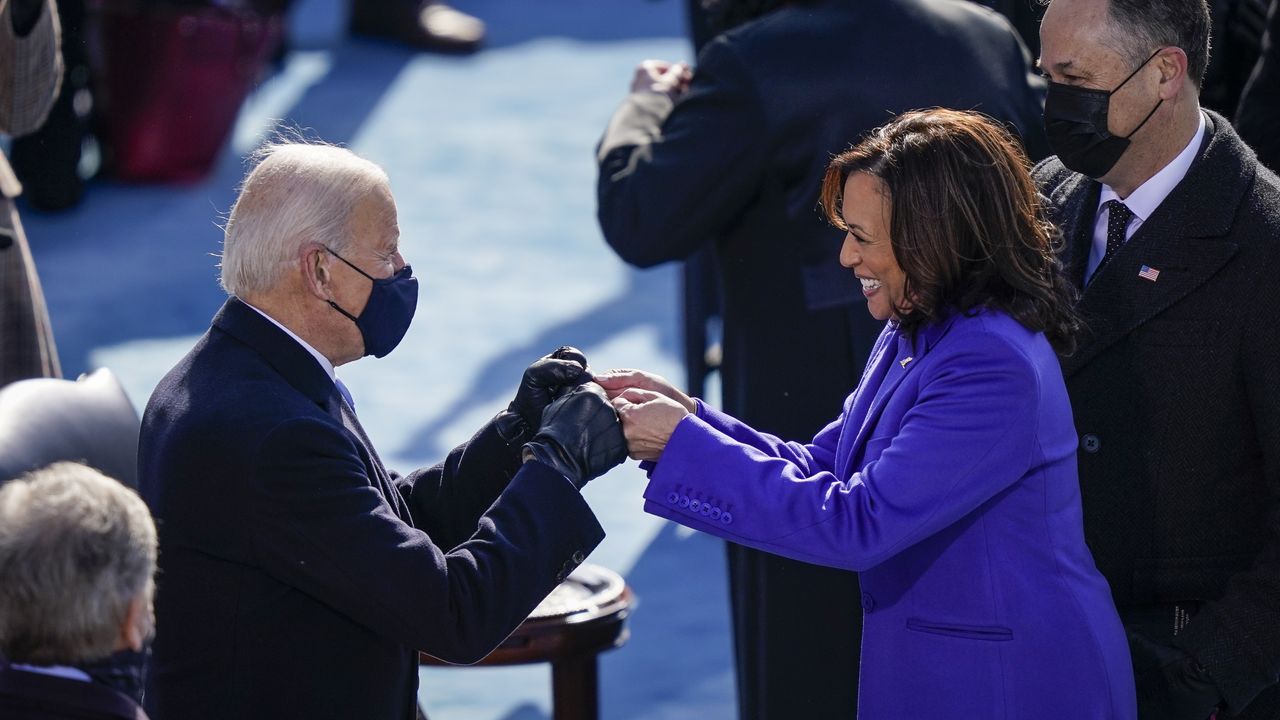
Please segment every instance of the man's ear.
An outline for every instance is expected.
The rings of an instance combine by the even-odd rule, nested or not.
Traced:
[[[136,597],[129,603],[124,620],[121,627],[116,650],[132,650],[136,652],[140,652],[149,638],[151,631],[151,604],[145,593]]]
[[[1162,100],[1171,100],[1177,97],[1182,90],[1188,74],[1188,57],[1183,49],[1175,47],[1170,47],[1160,52],[1155,61],[1160,71],[1161,75],[1159,95]]]
[[[328,300],[333,296],[329,286],[332,277],[330,272],[328,255],[319,245],[308,244],[300,252],[299,265],[302,272],[303,282],[309,292],[319,299]]]

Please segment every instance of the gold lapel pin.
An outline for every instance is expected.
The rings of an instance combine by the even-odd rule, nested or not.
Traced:
[[[908,364],[915,358],[912,357],[908,357],[900,361],[901,367],[905,369]]]

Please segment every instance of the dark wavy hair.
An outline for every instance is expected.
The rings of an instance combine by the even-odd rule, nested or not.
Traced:
[[[847,231],[841,212],[843,189],[851,173],[863,172],[882,180],[890,203],[889,230],[894,257],[905,275],[904,306],[895,310],[901,328],[912,333],[953,310],[969,313],[983,307],[1002,310],[1032,331],[1042,331],[1059,354],[1073,353],[1080,321],[1073,308],[1077,293],[1064,277],[1056,254],[1062,235],[1046,218],[1044,206],[1031,178],[1027,156],[1013,136],[997,122],[979,113],[933,109],[909,112],[872,131],[863,141],[831,160],[822,184],[822,204],[832,225]]]

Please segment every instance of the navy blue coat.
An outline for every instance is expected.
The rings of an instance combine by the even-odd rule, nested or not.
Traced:
[[[476,662],[499,644],[604,535],[582,497],[564,477],[537,462],[521,466],[517,452],[488,425],[439,465],[403,476],[386,469],[325,371],[296,341],[234,297],[223,306],[209,331],[157,387],[144,414],[139,454],[140,488],[158,521],[160,543],[156,640],[145,700],[146,711],[157,720],[308,717],[410,720],[415,714],[419,649],[449,662]]]

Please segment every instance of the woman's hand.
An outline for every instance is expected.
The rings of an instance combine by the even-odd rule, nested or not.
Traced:
[[[594,380],[603,387],[611,400],[618,397],[627,390],[634,388],[660,394],[682,405],[687,412],[696,413],[696,404],[692,398],[678,389],[664,378],[655,374],[633,369],[615,369],[594,375]]]
[[[656,392],[633,387],[619,392],[611,401],[622,423],[624,436],[627,442],[629,455],[632,459],[655,461],[659,459],[670,437],[681,420],[691,413],[688,409],[666,395]]]

